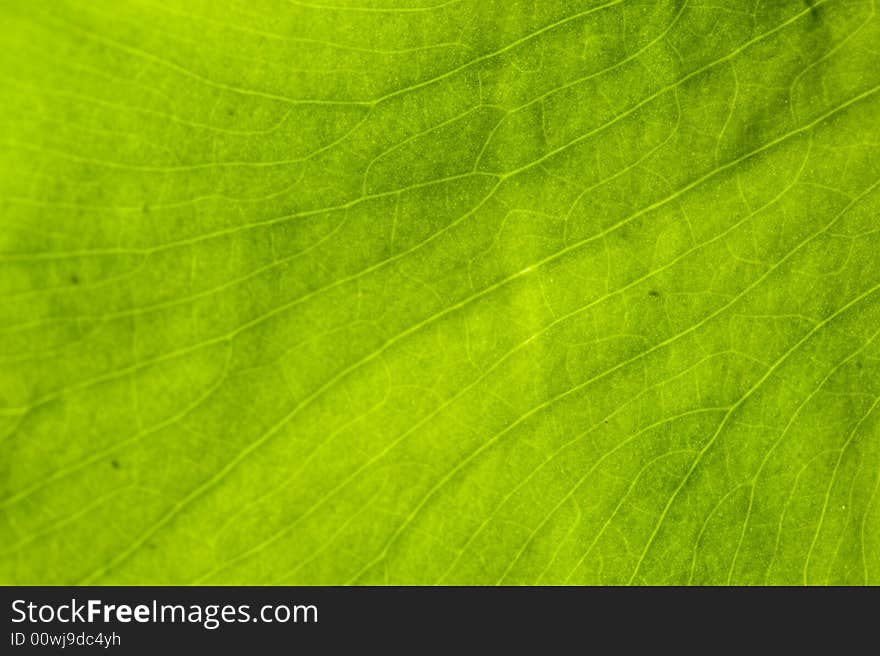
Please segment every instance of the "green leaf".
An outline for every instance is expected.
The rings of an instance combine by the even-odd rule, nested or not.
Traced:
[[[880,577],[880,24],[874,0],[250,0],[5,0],[0,8],[0,300],[0,582],[37,584],[402,584],[878,584]]]

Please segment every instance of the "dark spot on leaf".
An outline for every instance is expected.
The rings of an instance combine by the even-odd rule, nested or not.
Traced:
[[[70,281],[73,285],[77,285],[80,281],[79,277],[75,274],[71,274],[70,277]]]
[[[235,110],[231,108],[227,109],[227,114],[230,116],[234,116],[235,114]]]
[[[660,297],[660,292],[656,290],[650,290],[648,293],[649,297],[656,298]]]
[[[863,363],[860,361],[856,361],[856,365],[857,369],[861,370],[863,367]]]
[[[119,469],[120,467],[118,460],[114,459],[112,460],[111,461],[111,466],[115,469]]]

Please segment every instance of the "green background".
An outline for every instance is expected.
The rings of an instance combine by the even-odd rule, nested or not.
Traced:
[[[880,93],[880,24],[874,0],[446,0],[1,0],[0,13],[0,583],[437,584],[876,584],[880,579]]]

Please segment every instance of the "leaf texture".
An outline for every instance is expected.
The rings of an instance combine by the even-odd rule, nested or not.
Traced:
[[[0,7],[0,445],[0,582],[19,584],[875,584],[880,582],[880,25],[874,0],[748,0],[5,0]]]

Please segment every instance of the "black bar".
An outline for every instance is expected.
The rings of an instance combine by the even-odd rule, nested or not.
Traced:
[[[471,654],[477,648],[500,652],[568,653],[579,644],[584,653],[639,653],[669,650],[712,653],[738,642],[750,650],[777,641],[787,654],[798,640],[808,639],[813,651],[825,635],[837,654],[861,629],[874,632],[880,595],[877,588],[654,588],[264,587],[1,587],[5,631],[0,653],[17,654],[74,649],[78,653],[150,654],[203,653],[216,649],[223,653],[349,653],[354,646],[373,652],[434,653],[439,649]],[[77,645],[101,634],[110,644]],[[64,621],[78,607],[76,622],[58,622],[58,611]],[[91,599],[96,614],[87,621]],[[184,622],[179,609],[168,606],[183,606],[187,616]],[[164,621],[156,621],[164,604]]]

